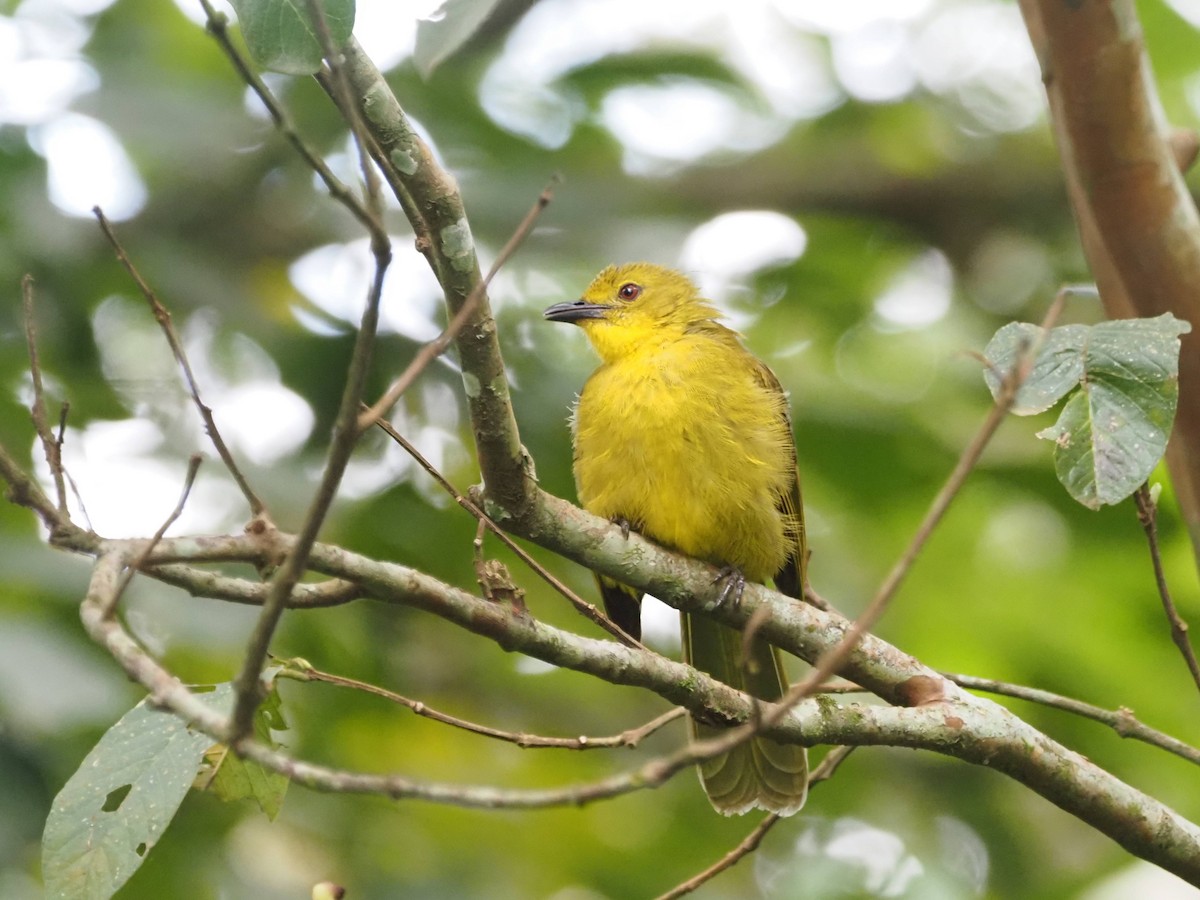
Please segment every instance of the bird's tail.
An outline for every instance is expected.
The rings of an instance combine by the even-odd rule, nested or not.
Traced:
[[[806,798],[808,777],[806,748],[757,737],[725,753],[701,763],[699,767],[701,781],[713,807],[724,815],[742,814],[756,807],[782,815],[791,815],[802,807]],[[684,660],[728,685],[763,700],[778,701],[786,692],[787,684],[778,650],[762,641],[754,641],[748,661],[742,662],[742,633],[708,619],[682,615]],[[691,719],[692,736],[698,740],[722,736],[727,728],[698,721]]]

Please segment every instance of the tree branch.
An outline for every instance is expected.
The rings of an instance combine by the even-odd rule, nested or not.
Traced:
[[[974,697],[950,685],[931,693],[928,683],[939,675],[874,636],[867,635],[846,661],[854,680],[889,698],[937,696],[940,700],[910,709],[809,700],[765,730],[772,738],[809,744],[887,745],[931,750],[1004,772],[1109,836],[1130,851],[1200,885],[1200,829],[985,698]],[[316,544],[310,556],[314,569],[359,584],[377,599],[419,607],[514,650],[618,684],[645,687],[690,710],[712,709],[732,722],[749,722],[755,714],[755,701],[689,667],[648,652],[571,634],[402,566],[370,560],[333,546]],[[246,739],[236,745],[239,752],[317,789],[376,792],[446,802],[527,807],[584,802],[656,784],[695,759],[695,745],[638,770],[588,785],[524,794],[485,788],[468,790],[415,786],[406,779],[338,773],[301,763]],[[224,719],[204,718],[179,691],[187,692],[121,631],[117,619],[103,617],[101,602],[118,581],[121,568],[146,548],[147,541],[104,541],[96,549],[100,557],[82,616],[89,630],[156,699],[220,739],[226,737]],[[720,586],[712,584],[712,568],[657,548],[634,535],[624,540],[620,528],[578,511],[605,543],[629,543],[625,580],[637,587],[686,589],[679,607],[695,613],[715,606]],[[771,643],[816,655],[839,642],[849,625],[843,618],[812,608],[757,585],[749,585],[740,608],[713,608],[714,617],[735,625],[764,604],[771,614],[763,628]],[[152,566],[187,559],[265,561],[281,543],[286,551],[293,539],[275,534],[266,544],[253,534],[231,537],[164,539],[149,554]],[[671,574],[671,580],[641,578],[660,567]]]
[[[1015,698],[1071,713],[1109,726],[1120,736],[1138,740],[1172,753],[1195,764],[1200,765],[1200,750],[1158,730],[1149,727],[1138,720],[1130,709],[1122,707],[1116,710],[1108,710],[1079,700],[1036,688],[967,675],[945,673],[946,677],[962,687]]]
[[[1042,71],[1070,198],[1088,260],[1109,317],[1156,316],[1168,311],[1200,328],[1200,216],[1182,179],[1144,52],[1143,37],[1133,0],[1069,3],[1058,0],[1019,0]],[[1200,557],[1200,333],[1182,337],[1179,410],[1166,458],[1198,561]]]
[[[171,315],[154,290],[145,280],[131,260],[101,208],[97,205],[92,211],[118,260],[137,286],[159,325],[184,378],[189,393],[215,449],[248,503],[252,516],[266,516],[266,509],[242,473],[218,429],[211,409],[202,401],[194,374],[181,341],[174,327]]]
[[[457,314],[482,279],[463,202],[454,179],[439,166],[427,144],[417,134],[380,72],[353,38],[343,48],[345,73],[377,152],[376,158],[417,233],[417,247],[426,255],[442,287],[451,316]],[[475,309],[455,339],[462,365],[464,386],[481,471],[490,498],[501,506],[493,518],[525,510],[536,488],[519,435],[510,400],[507,380],[486,292],[481,292]]]
[[[66,497],[65,475],[61,457],[61,436],[56,440],[50,428],[47,414],[41,368],[37,344],[37,331],[34,313],[33,277],[27,273],[22,280],[22,309],[33,393],[30,409],[32,421],[43,448],[43,452],[55,487],[59,513],[64,517],[69,516]]]
[[[272,577],[270,593],[248,642],[245,658],[235,684],[236,696],[233,718],[235,737],[240,739],[250,734],[253,724],[253,715],[262,699],[260,675],[274,633],[292,590],[307,569],[307,556],[333,503],[344,472],[360,436],[357,419],[374,346],[384,279],[392,257],[386,235],[380,230],[372,230],[371,248],[375,259],[374,272],[351,356],[323,473],[294,545]]]
[[[1170,593],[1159,550],[1157,524],[1157,504],[1148,485],[1144,482],[1134,495],[1138,519],[1146,535],[1157,589],[1169,626],[1172,639],[1181,653],[1196,686],[1200,690],[1200,667],[1188,636],[1189,626],[1180,615]]]
[[[439,711],[425,704],[372,684],[318,670],[304,659],[279,660],[283,667],[276,676],[304,682],[318,682],[369,693],[405,707],[418,716],[485,737],[517,745],[524,749],[565,749],[581,751],[619,747],[633,748],[649,735],[682,716],[685,711],[678,706],[640,726],[609,736],[548,737],[524,732],[511,732],[490,727]]]

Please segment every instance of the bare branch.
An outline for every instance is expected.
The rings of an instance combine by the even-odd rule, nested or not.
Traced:
[[[1143,483],[1134,494],[1139,522],[1146,534],[1157,588],[1170,628],[1172,639],[1183,657],[1196,686],[1200,690],[1200,668],[1188,636],[1189,627],[1179,614],[1169,591],[1159,549],[1157,530],[1157,505],[1147,484]]]
[[[425,254],[442,287],[451,315],[458,313],[482,279],[463,203],[454,179],[438,164],[427,144],[419,137],[382,75],[353,38],[341,50],[344,56],[344,71],[365,124],[374,141],[376,158],[415,230],[418,249]],[[463,379],[481,471],[491,500],[514,514],[527,508],[537,490],[519,436],[490,307],[484,291],[455,341],[463,369]]]
[[[963,687],[1016,698],[1068,712],[1110,726],[1119,736],[1136,739],[1160,748],[1200,766],[1200,750],[1140,722],[1129,709],[1107,710],[1079,700],[1040,689],[967,675],[946,673],[946,677]]]
[[[820,657],[804,679],[791,687],[781,706],[785,706],[812,693],[816,686],[837,671],[853,647],[881,618],[916,559],[981,457],[988,443],[1012,407],[1020,387],[1029,376],[1046,335],[1057,321],[1071,288],[1059,289],[1044,318],[1038,338],[1027,347],[1004,376],[998,395],[985,420],[971,441],[963,451],[947,480],[939,491],[905,551],[889,572],[871,602],[854,621],[838,645]],[[922,696],[919,702],[927,702],[931,697]]]
[[[263,698],[260,681],[260,674],[268,653],[273,635],[293,589],[308,568],[308,556],[334,499],[343,474],[358,440],[357,413],[368,372],[377,328],[379,308],[385,274],[391,259],[390,245],[372,240],[372,248],[376,259],[373,279],[349,364],[342,396],[322,477],[295,541],[283,563],[277,568],[271,580],[271,590],[250,637],[241,669],[235,683],[236,697],[233,718],[233,744],[250,734],[254,712]]]
[[[869,633],[851,653],[845,667],[857,681],[883,696],[936,695],[937,699],[909,709],[810,700],[764,729],[775,740],[852,745],[888,745],[927,749],[1005,772],[1138,855],[1200,885],[1200,828],[1044,735],[994,703],[959,691],[954,685],[934,691],[923,684],[943,679]],[[751,720],[754,701],[688,666],[643,651],[566,633],[401,566],[369,560],[337,548],[317,544],[310,555],[314,569],[361,584],[374,597],[427,610],[509,648],[619,684],[639,685],[691,710],[712,709],[734,722]],[[706,749],[697,744],[630,772],[594,783],[544,791],[523,792],[417,784],[403,778],[343,773],[302,763],[245,738],[232,746],[239,752],[316,789],[373,792],[463,805],[526,808],[591,801],[657,785],[689,765]],[[144,541],[95,541],[94,536],[78,532],[63,539],[62,546],[83,548],[100,556],[82,613],[86,628],[161,703],[228,744],[224,719],[196,706],[195,700],[124,633],[117,619],[102,616],[104,599],[116,587],[122,567],[146,546]],[[756,585],[748,585],[740,607],[716,611],[715,617],[735,626],[764,602],[773,610],[762,631],[767,640],[794,652],[816,656],[836,645],[850,623]],[[629,543],[629,580],[639,587],[656,590],[638,571],[662,570],[683,580],[663,579],[663,593],[684,590],[688,612],[712,606],[719,590],[712,582],[713,569],[662,550],[592,516],[599,545]],[[186,559],[266,561],[295,541],[270,533],[230,537],[162,539],[147,562],[154,565]],[[766,705],[766,723],[774,708]]]
[[[193,596],[209,598],[245,605],[263,605],[270,591],[270,584],[232,577],[182,564],[162,564],[142,569],[146,576],[182,589]],[[364,591],[356,584],[336,579],[316,584],[302,583],[296,585],[287,601],[287,608],[300,610],[325,608],[344,605],[365,596]]]
[[[501,268],[516,251],[532,229],[542,210],[553,200],[554,179],[546,186],[499,253],[484,279],[477,283],[442,333],[418,352],[405,370],[374,405],[360,414],[358,424],[360,430],[365,431],[382,418],[408,389],[415,380],[434,359],[444,353],[476,311],[491,281]]]
[[[168,529],[180,516],[192,489],[202,458],[198,453],[190,457],[183,487],[177,504],[152,537],[145,547],[125,570],[111,598],[112,605],[102,611],[107,616],[113,615],[117,604],[135,575],[140,570]]]
[[[377,423],[387,434],[410,454],[413,458],[460,506],[478,519],[481,525],[490,531],[540,577],[570,602],[580,613],[627,646],[647,649],[643,644],[626,633],[593,604],[589,603],[581,598],[509,537],[475,502],[460,493],[414,446],[387,422],[382,420]]]
[[[252,489],[237,465],[217,426],[211,410],[201,399],[193,372],[181,342],[174,328],[171,315],[131,261],[102,210],[98,206],[93,208],[93,212],[118,259],[137,285],[165,336],[184,377],[189,393],[204,423],[205,429],[226,468],[234,479],[246,500],[254,517],[266,515],[265,506]]]
[[[27,274],[22,280],[23,315],[33,389],[33,400],[31,406],[31,414],[55,487],[59,512],[64,517],[68,517],[64,471],[61,456],[61,429],[59,439],[55,440],[49,424],[45,402],[43,381],[37,346],[36,325],[33,306],[34,293],[32,276]]]
[[[305,141],[296,128],[290,116],[229,37],[227,17],[213,8],[208,0],[200,0],[207,18],[207,28],[231,62],[244,82],[254,91],[264,105],[278,130],[324,183],[331,197],[341,204],[368,230],[376,226],[377,216],[373,216],[354,194],[331,170],[320,155]]]
[[[612,736],[580,736],[569,738],[550,737],[499,730],[435,710],[420,701],[413,700],[376,685],[318,670],[304,659],[275,660],[283,666],[277,676],[302,681],[314,681],[352,689],[378,696],[409,709],[416,715],[476,734],[531,749],[548,748],[578,750],[608,749],[617,747],[634,748],[645,738],[667,724],[682,717],[686,711],[677,707],[643,725]]]

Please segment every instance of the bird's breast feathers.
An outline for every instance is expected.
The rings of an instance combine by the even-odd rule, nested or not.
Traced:
[[[739,346],[709,346],[699,343],[657,348],[601,367],[586,383],[574,413],[575,472],[581,503],[596,515],[626,519],[646,537],[717,564],[734,564],[753,580],[762,581],[774,574],[788,555],[789,529],[779,509],[780,498],[791,489],[794,467],[792,438],[786,415],[786,398],[754,375],[758,362]]]

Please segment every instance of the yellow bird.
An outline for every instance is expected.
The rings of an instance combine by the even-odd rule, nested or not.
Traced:
[[[646,262],[604,268],[578,301],[555,304],[545,311],[545,318],[580,325],[602,360],[580,394],[573,416],[575,478],[581,504],[592,513],[629,526],[655,542],[724,568],[734,597],[740,596],[743,577],[762,584],[772,577],[779,590],[801,599],[806,581],[806,543],[795,447],[784,392],[772,371],[744,347],[738,334],[718,322],[719,315],[684,274]],[[729,816],[757,807],[787,816],[803,806],[807,785],[807,755],[803,747],[757,738],[700,766],[701,781],[715,809]],[[778,700],[788,688],[777,649],[758,640],[744,660],[741,633],[702,616],[682,616],[685,661],[725,683],[766,701]],[[628,634],[640,636],[640,592],[602,577],[600,585],[608,615]],[[722,728],[692,719],[695,738],[718,736]]]

